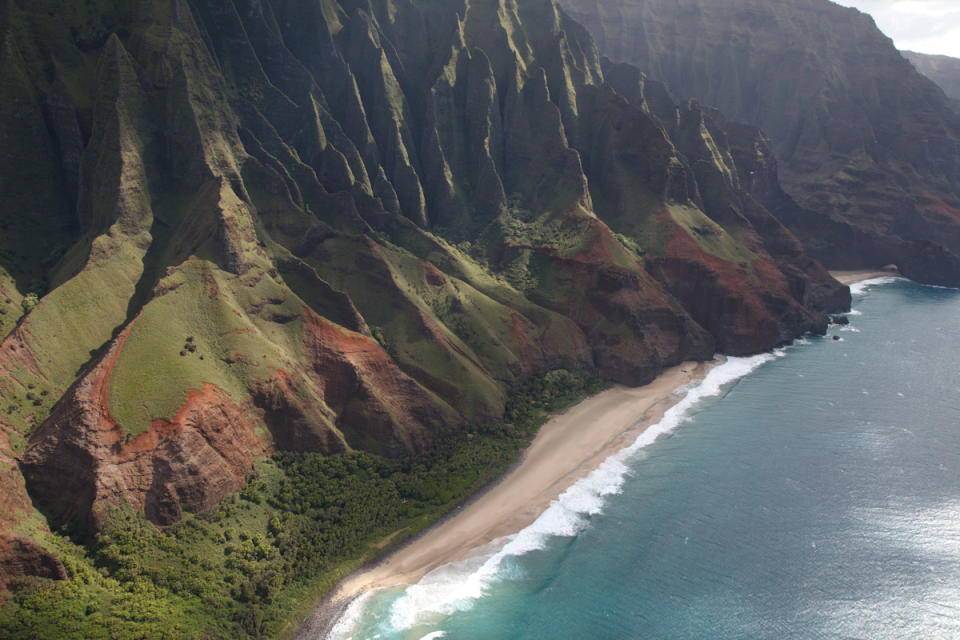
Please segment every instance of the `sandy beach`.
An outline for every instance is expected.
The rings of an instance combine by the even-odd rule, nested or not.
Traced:
[[[429,529],[405,546],[387,556],[374,567],[358,572],[345,579],[328,599],[302,626],[295,638],[321,638],[351,600],[368,590],[416,582],[436,567],[470,557],[493,540],[517,532],[531,524],[565,489],[589,473],[608,457],[631,443],[647,427],[658,422],[669,408],[681,398],[675,391],[688,383],[702,379],[713,363],[689,362],[669,369],[647,386],[636,388],[615,387],[591,397],[548,421],[540,430],[518,465],[493,487],[467,504],[457,513]]]
[[[493,540],[518,532],[532,523],[568,487],[588,474],[611,455],[628,445],[649,426],[658,422],[667,410],[681,398],[675,391],[685,385],[702,379],[713,364],[688,362],[665,371],[649,385],[637,388],[615,387],[589,398],[550,420],[542,427],[519,463],[496,484],[404,546],[386,556],[377,564],[348,576],[302,626],[295,637],[300,640],[323,638],[352,600],[370,590],[414,583],[437,567],[471,557]],[[847,285],[869,279],[899,274],[894,270],[830,271],[839,282]]]
[[[868,270],[830,271],[831,275],[842,284],[849,285],[865,280],[882,277],[895,276],[900,276],[899,272],[894,269],[886,269],[882,270]]]

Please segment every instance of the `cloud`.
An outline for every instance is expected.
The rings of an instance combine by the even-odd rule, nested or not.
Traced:
[[[960,4],[955,0],[838,0],[839,4],[855,7],[873,16],[879,28],[892,38],[899,48],[927,53],[943,54],[960,58]]]
[[[956,14],[956,5],[954,1],[949,2],[942,0],[896,0],[890,4],[891,10],[895,12],[910,15],[915,15],[935,18],[939,18],[952,11]]]

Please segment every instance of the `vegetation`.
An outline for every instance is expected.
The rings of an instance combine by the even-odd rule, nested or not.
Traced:
[[[672,219],[684,229],[690,237],[695,240],[703,251],[714,256],[735,264],[748,264],[759,257],[736,240],[728,231],[713,221],[699,210],[690,206],[670,205],[669,209]]]
[[[119,356],[110,383],[110,411],[126,433],[134,436],[147,430],[154,419],[172,417],[184,403],[189,391],[210,383],[238,398],[244,397],[250,380],[270,375],[269,365],[293,370],[302,365],[302,357],[291,344],[302,342],[301,322],[294,322],[284,325],[273,320],[276,316],[298,317],[302,304],[262,270],[251,271],[246,281],[232,280],[206,261],[191,259],[161,282],[174,290],[146,306],[135,323]]]
[[[349,571],[423,529],[471,493],[498,477],[515,461],[546,416],[603,387],[601,382],[586,374],[555,371],[527,382],[510,400],[504,420],[441,442],[426,454],[400,461],[362,453],[333,457],[302,453],[281,453],[260,462],[245,488],[213,509],[162,531],[132,511],[113,511],[100,535],[81,544],[56,535],[46,541],[59,551],[70,577],[67,581],[25,580],[14,585],[15,593],[0,611],[0,637],[12,640],[23,638],[272,638],[294,630],[296,618]]]
[[[544,411],[586,386],[579,377],[556,373],[530,385],[512,403],[507,421],[444,442],[428,455],[396,462],[375,455],[413,446],[421,427],[432,433],[501,416],[508,389],[552,363],[593,369],[618,382],[639,383],[656,363],[706,357],[712,341],[640,262],[664,256],[679,225],[709,250],[741,260],[740,239],[694,209],[695,173],[658,121],[608,90],[594,44],[550,3],[477,3],[457,21],[444,2],[371,3],[366,13],[334,0],[270,3],[270,12],[236,10],[227,2],[5,2],[0,11],[0,288],[0,337],[19,326],[0,352],[0,441],[18,455],[39,424],[46,427],[21,456],[36,475],[0,474],[0,493],[34,505],[0,533],[29,531],[68,560],[70,580],[56,585],[25,580],[0,613],[0,637],[253,637],[279,634],[293,611],[385,545],[412,535],[513,461]],[[183,462],[177,441],[135,437],[169,422],[194,437],[191,412],[209,398],[232,405],[259,440],[291,449],[368,450],[339,459],[288,453],[259,463],[249,488],[212,511],[160,532],[134,513],[115,512],[96,541],[44,536],[41,511],[54,525],[110,502],[167,500],[142,482],[100,492],[116,464],[130,455],[154,456],[154,469]],[[771,270],[769,313],[757,320],[782,325],[803,319]],[[201,463],[180,476],[174,502],[201,490],[214,468]],[[123,435],[114,448],[101,430],[76,433],[94,423],[114,422]],[[291,415],[317,433],[275,434]],[[791,281],[814,284],[800,255]],[[397,385],[374,383],[385,362]],[[378,41],[409,43],[385,57]],[[409,39],[412,24],[424,25],[423,38]],[[710,302],[725,300],[734,288],[711,294]],[[439,59],[432,42],[452,43]],[[393,363],[368,340],[374,336]]]

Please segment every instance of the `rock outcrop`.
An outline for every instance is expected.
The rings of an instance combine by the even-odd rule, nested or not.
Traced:
[[[223,497],[241,488],[256,456],[265,453],[246,412],[211,384],[187,393],[186,402],[168,419],[158,419],[144,432],[132,437],[118,425],[109,412],[109,388],[117,358],[129,335],[132,325],[124,331],[92,371],[74,384],[44,423],[33,434],[31,445],[21,459],[21,467],[35,501],[51,522],[68,523],[80,529],[98,528],[110,509],[126,502],[160,525],[178,521],[185,512],[198,512],[215,504]],[[65,491],[64,478],[70,481],[70,489]]]
[[[652,78],[664,82],[675,96],[719,108],[728,119],[758,126],[769,139],[768,147],[779,161],[784,188],[797,207],[767,189],[753,192],[749,181],[743,187],[790,227],[811,254],[832,268],[875,268],[895,262],[908,277],[936,284],[960,285],[960,117],[939,88],[916,71],[865,13],[822,0],[561,0],[561,5],[594,34],[601,52],[616,62],[634,64]]]
[[[23,477],[19,470],[8,436],[4,431],[0,429],[0,489],[0,531],[13,531],[21,521],[29,517],[32,508],[32,504],[25,485]]]
[[[0,536],[0,592],[10,589],[18,579],[43,578],[55,580],[63,580],[68,577],[62,563],[52,554],[32,540],[21,536]]]

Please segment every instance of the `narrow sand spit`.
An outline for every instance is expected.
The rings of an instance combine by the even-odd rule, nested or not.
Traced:
[[[468,503],[458,512],[429,529],[405,546],[388,555],[378,564],[347,577],[303,625],[295,637],[301,640],[322,638],[350,600],[371,589],[414,583],[436,567],[470,557],[493,540],[517,532],[531,524],[564,490],[593,470],[609,456],[632,443],[643,430],[659,421],[667,410],[682,397],[676,390],[692,382],[702,380],[713,363],[688,362],[665,371],[650,384],[637,388],[616,387],[595,395],[550,420],[542,427],[519,463],[497,484]]]

